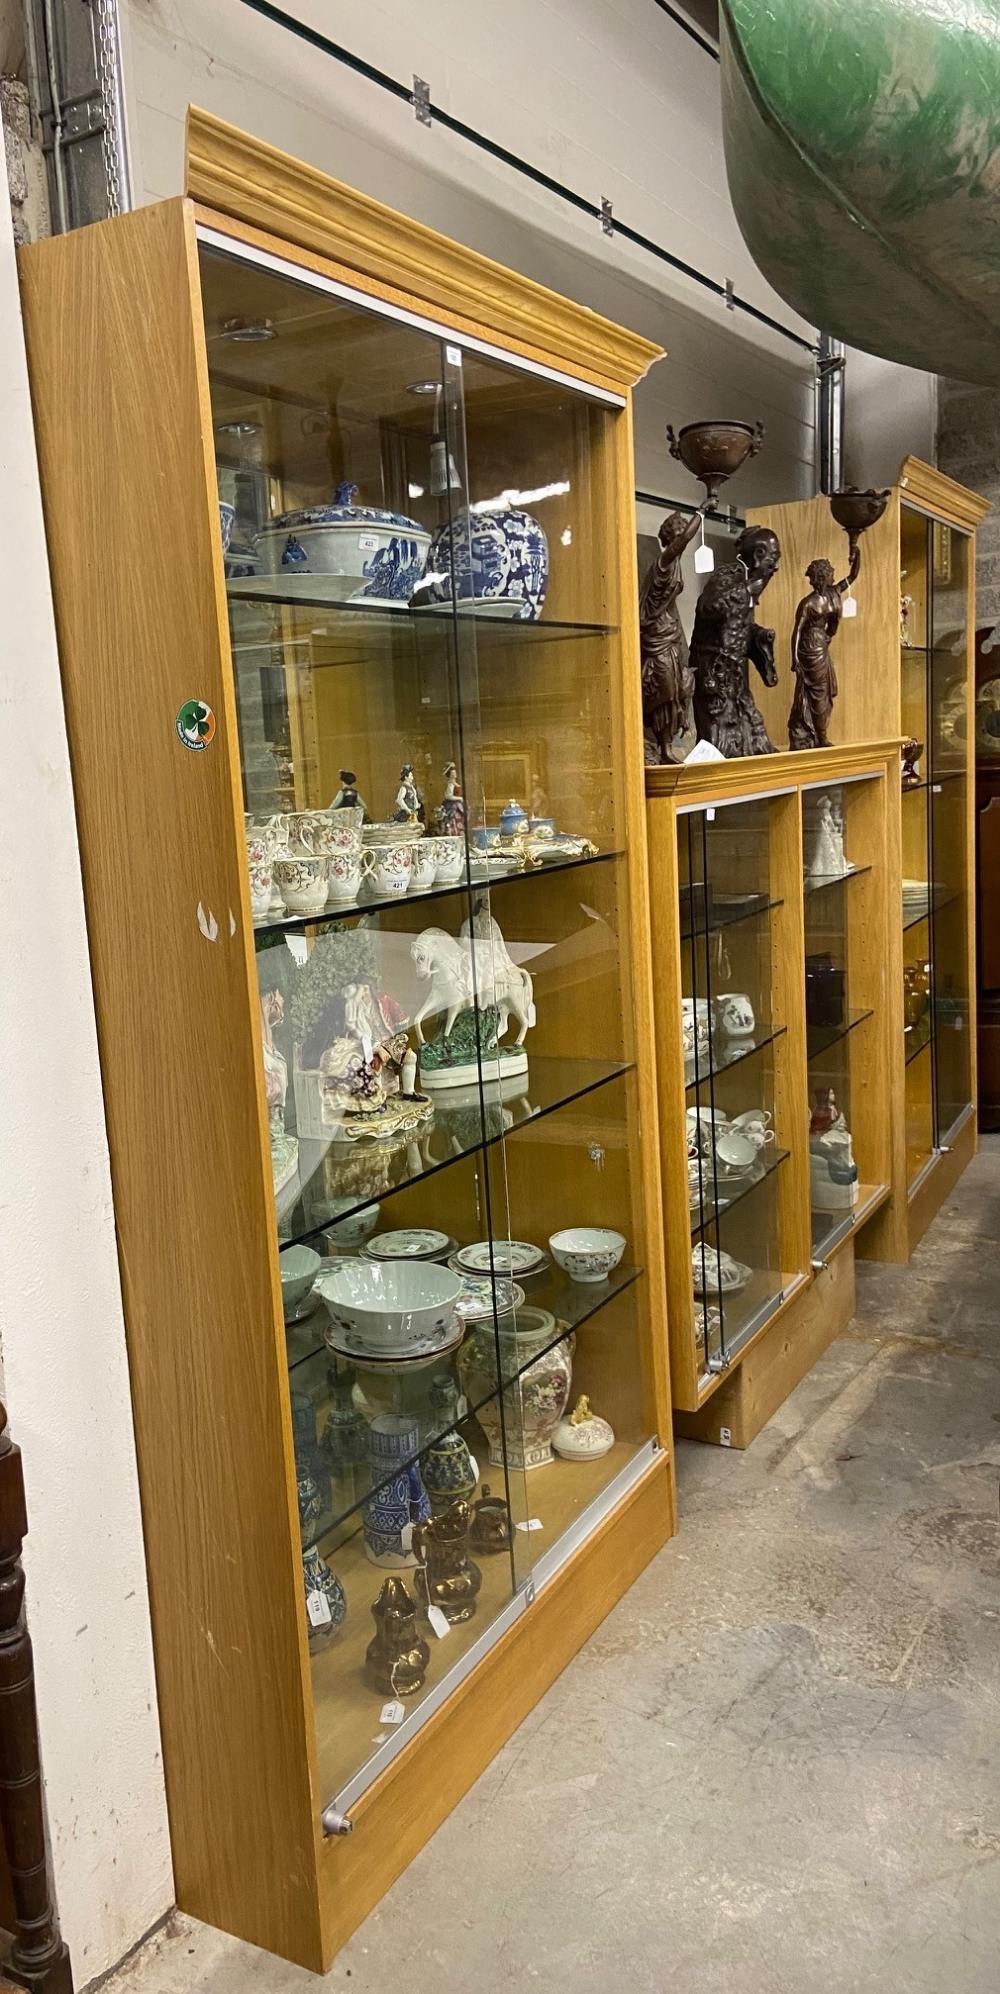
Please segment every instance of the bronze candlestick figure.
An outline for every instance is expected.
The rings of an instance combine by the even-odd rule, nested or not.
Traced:
[[[639,598],[640,646],[645,758],[646,763],[656,765],[681,760],[673,745],[691,729],[693,679],[689,668],[687,640],[676,605],[683,588],[681,557],[702,524],[708,500],[692,516],[677,511],[664,518],[659,530],[660,551],[641,584]]]
[[[831,746],[828,731],[839,686],[829,648],[840,626],[844,596],[857,579],[861,566],[860,536],[883,515],[889,493],[851,488],[831,495],[831,513],[848,535],[849,567],[844,580],[835,581],[833,565],[823,558],[812,561],[806,571],[811,591],[797,605],[793,629],[791,655],[795,692],[788,722],[789,744],[793,751]]]
[[[750,691],[749,666],[751,661],[768,687],[778,683],[773,655],[774,631],[755,623],[755,605],[779,567],[781,551],[777,535],[769,528],[749,526],[742,531],[736,543],[736,561],[717,570],[708,580],[697,605],[689,661],[694,680],[694,718],[698,736],[718,748],[726,758],[776,752]]]

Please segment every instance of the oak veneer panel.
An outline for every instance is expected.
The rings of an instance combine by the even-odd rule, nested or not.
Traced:
[[[317,1962],[316,1821],[304,1681],[305,1649],[284,1352],[276,1347],[280,1308],[249,915],[242,872],[242,809],[191,208],[179,200],[30,247],[21,257],[24,310],[86,893],[139,1460],[165,1766],[179,1904],[189,1912],[296,1960]],[[218,733],[205,752],[188,752],[175,733],[176,712],[193,695],[214,707]],[[265,1836],[276,1854],[265,1866],[247,1854]]]

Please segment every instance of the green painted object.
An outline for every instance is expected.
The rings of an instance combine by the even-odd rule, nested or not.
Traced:
[[[786,302],[814,325],[856,346],[900,362],[991,385],[1000,382],[1000,0],[723,0],[722,84],[727,168],[731,195],[744,239],[762,272]]]

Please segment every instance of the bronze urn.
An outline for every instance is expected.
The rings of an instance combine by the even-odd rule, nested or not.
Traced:
[[[747,460],[759,451],[764,435],[763,423],[758,422],[755,427],[740,421],[709,421],[686,424],[676,435],[671,425],[667,425],[666,435],[671,454],[705,485],[707,506],[714,507],[719,486],[737,472]]]
[[[878,521],[884,513],[890,494],[888,490],[864,489],[848,487],[830,496],[830,510],[835,521],[848,534],[849,546],[852,553],[860,536]]]

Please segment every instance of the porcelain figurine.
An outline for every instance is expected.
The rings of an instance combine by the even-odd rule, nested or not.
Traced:
[[[303,1072],[296,1073],[296,1092],[300,1130],[311,1126],[306,1113],[312,1090],[319,1089],[319,1135],[353,1142],[362,1137],[397,1137],[412,1130],[434,1113],[426,1093],[406,1093],[402,1086],[403,1065],[410,1047],[405,1015],[393,998],[370,980],[347,981],[341,994],[341,1028],[319,1057],[318,1076]]]
[[[514,509],[496,509],[464,515],[438,529],[431,543],[427,565],[430,588],[421,594],[425,600],[465,602],[498,607],[514,618],[534,621],[540,616],[546,593],[549,570],[548,543],[543,527],[528,513]]]
[[[425,1088],[467,1085],[492,1068],[503,1079],[527,1071],[527,1055],[523,1048],[528,1029],[534,1024],[533,984],[530,975],[512,961],[498,925],[481,898],[456,939],[440,929],[427,929],[415,939],[410,950],[418,978],[429,986],[411,1022],[418,1042],[421,1080]],[[423,1020],[443,1012],[444,1021],[433,1041],[424,1041]],[[518,1032],[511,1046],[500,1044],[513,1016]]]
[[[443,1433],[430,1444],[421,1458],[422,1475],[433,1513],[437,1515],[457,1499],[470,1497],[478,1484],[479,1474],[477,1463],[460,1432],[453,1430]]]
[[[457,1368],[467,1399],[478,1407],[476,1416],[487,1438],[491,1466],[528,1470],[552,1462],[552,1436],[568,1402],[572,1377],[573,1336],[560,1339],[555,1317],[543,1308],[521,1305],[514,1316],[501,1321],[498,1331],[492,1321],[471,1328],[457,1356]],[[501,1377],[511,1380],[503,1394],[503,1417],[499,1393]]]
[[[343,1586],[329,1565],[314,1545],[304,1552],[302,1566],[309,1650],[313,1655],[325,1648],[339,1634],[347,1615],[347,1604]]]
[[[910,620],[915,601],[914,597],[908,593],[900,593],[900,641],[902,646],[907,648],[911,647]]]
[[[755,613],[760,597],[779,568],[781,551],[777,535],[769,528],[747,526],[736,541],[736,561],[718,568],[709,578],[696,607],[689,661],[694,680],[693,713],[698,737],[716,747],[726,758],[776,752],[750,690],[749,667],[752,662],[767,687],[778,684],[773,655],[774,632],[756,624]]]
[[[453,1501],[428,1523],[414,1529],[413,1540],[418,1566],[414,1584],[419,1598],[428,1606],[438,1606],[452,1625],[462,1624],[473,1616],[482,1582],[480,1570],[469,1556],[469,1534],[471,1515],[468,1503],[462,1499]]]
[[[470,1540],[472,1548],[479,1553],[488,1555],[508,1551],[512,1540],[511,1518],[506,1500],[501,1496],[492,1496],[489,1484],[484,1484],[481,1496],[473,1506]]]
[[[615,1435],[608,1421],[592,1412],[588,1395],[582,1395],[571,1414],[559,1421],[553,1435],[553,1448],[560,1457],[569,1460],[595,1459],[607,1453],[615,1443]]]
[[[845,857],[843,818],[834,797],[824,792],[817,798],[809,827],[810,843],[805,875],[808,880],[843,877],[850,873],[852,867]]]
[[[370,1428],[369,1441],[372,1492],[364,1507],[364,1534],[366,1554],[372,1563],[391,1568],[414,1566],[416,1560],[412,1546],[413,1528],[430,1520],[431,1506],[423,1485],[418,1458],[419,1434],[417,1419],[408,1414],[386,1413],[375,1416]]]
[[[457,766],[454,761],[448,761],[443,771],[445,790],[442,800],[436,808],[433,821],[435,831],[442,836],[464,836],[467,819],[466,807],[459,780]]]
[[[415,1694],[423,1685],[430,1656],[429,1647],[417,1632],[416,1606],[402,1579],[391,1577],[385,1580],[371,1609],[376,1631],[366,1651],[366,1676],[371,1686],[382,1696],[405,1697]]]
[[[400,779],[391,820],[395,823],[412,824],[418,822],[422,824],[425,820],[425,810],[423,794],[416,783],[412,763],[406,762],[400,772]]]
[[[366,803],[358,791],[356,773],[347,769],[340,769],[339,774],[340,786],[330,805],[331,810],[347,809],[362,810],[362,824],[370,823],[370,819]]]
[[[682,555],[703,524],[704,506],[691,515],[674,511],[663,520],[659,529],[659,553],[642,582],[639,594],[640,655],[645,757],[646,764],[667,764],[678,759],[677,743],[691,730],[693,678],[689,666],[688,642],[677,605],[683,586]]]

